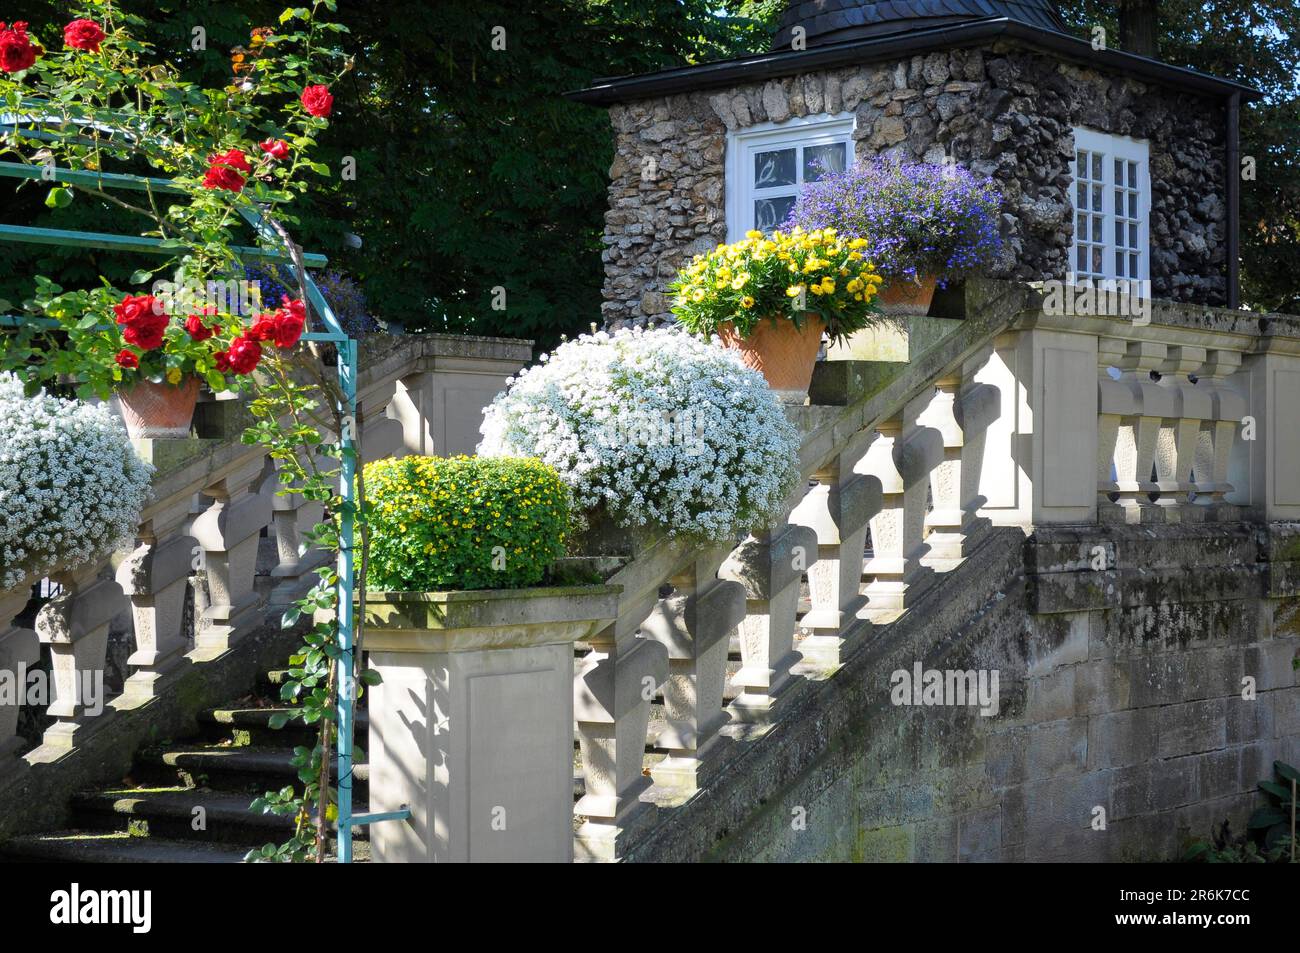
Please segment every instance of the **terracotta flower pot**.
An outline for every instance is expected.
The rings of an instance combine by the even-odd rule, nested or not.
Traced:
[[[930,308],[937,286],[937,278],[933,276],[919,278],[917,283],[903,279],[891,281],[881,289],[877,300],[882,312],[891,315],[926,315]]]
[[[178,385],[158,384],[143,380],[118,393],[119,404],[130,437],[139,439],[184,438],[189,436],[201,381],[197,377],[189,376]]]
[[[763,374],[772,389],[784,403],[802,403],[806,398],[825,323],[820,316],[808,313],[802,321],[802,328],[797,328],[793,322],[783,317],[774,321],[769,318],[761,319],[748,337],[741,337],[729,322],[719,329],[719,336],[725,346],[738,350],[744,363]]]

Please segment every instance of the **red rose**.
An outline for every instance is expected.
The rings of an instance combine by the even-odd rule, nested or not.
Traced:
[[[306,310],[305,303],[300,299],[293,300],[289,299],[287,295],[282,295],[282,306],[302,321],[305,326],[306,320]]]
[[[116,363],[124,368],[131,369],[138,369],[139,365],[139,358],[135,353],[127,349],[121,349],[116,356]]]
[[[278,348],[285,349],[292,347],[298,342],[302,335],[305,327],[305,321],[301,312],[290,308],[276,310],[274,317],[274,325],[272,339]]]
[[[37,44],[33,43],[27,33],[27,23],[22,21],[14,22],[11,27],[6,28],[6,24],[0,20],[0,70],[10,73],[16,73],[30,68],[38,57],[44,53],[44,49]]]
[[[211,327],[204,324],[203,315],[194,314],[187,317],[185,324],[186,330],[194,341],[199,342],[211,339],[220,328],[215,326]]]
[[[285,140],[268,139],[258,144],[263,153],[275,160],[283,160],[287,158],[289,154],[289,145]]]
[[[317,117],[327,117],[332,113],[333,97],[326,86],[318,84],[304,88],[300,98],[303,106],[310,115]]]
[[[114,307],[117,323],[124,327],[123,336],[127,343],[134,345],[144,350],[153,350],[161,345],[169,320],[161,301],[151,295],[127,296]]]
[[[209,166],[203,181],[204,188],[223,189],[235,192],[241,192],[246,180],[244,176],[252,171],[243,150],[232,148],[225,153],[209,156]]]
[[[229,369],[237,374],[249,374],[256,368],[262,357],[262,349],[259,343],[246,335],[240,335],[233,340],[225,354]]]
[[[244,332],[244,336],[251,340],[261,342],[273,339],[275,327],[275,314],[270,312],[259,315],[253,324]]]
[[[98,52],[105,35],[103,29],[93,21],[85,19],[77,19],[66,25],[64,29],[65,45],[71,47],[91,52]]]
[[[232,369],[227,351],[219,351],[214,354],[215,367],[218,372],[227,373]]]

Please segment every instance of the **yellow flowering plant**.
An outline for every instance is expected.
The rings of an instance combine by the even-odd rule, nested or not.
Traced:
[[[369,496],[363,515],[371,531],[365,581],[370,589],[392,591],[433,591],[455,589],[499,589],[527,587],[542,581],[555,559],[562,555],[569,522],[569,493],[553,468],[534,458],[427,457],[409,456],[372,461],[363,470]]]
[[[787,232],[776,231],[769,238],[759,231],[749,231],[743,240],[695,257],[669,286],[675,294],[673,311],[682,327],[693,333],[713,334],[729,324],[741,337],[748,337],[762,319],[791,320],[799,329],[810,314],[820,317],[833,341],[879,321],[875,301],[882,279],[865,255],[866,239],[841,237],[833,227],[809,232],[797,227]]]

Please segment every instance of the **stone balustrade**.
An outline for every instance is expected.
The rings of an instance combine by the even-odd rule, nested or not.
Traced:
[[[1300,519],[1300,320],[1156,303],[1149,324],[1120,317],[1053,314],[1034,288],[978,282],[967,291],[966,317],[896,374],[857,360],[819,364],[809,406],[788,408],[804,435],[800,463],[804,480],[779,519],[733,544],[703,546],[671,538],[621,534],[586,554],[623,557],[605,579],[615,605],[578,637],[571,715],[582,777],[572,854],[554,838],[515,833],[551,859],[617,860],[664,817],[707,790],[712,771],[770,733],[806,686],[827,679],[968,556],[987,527],[1074,524]],[[266,501],[258,482],[274,476],[254,452],[228,449],[178,470],[142,523],[136,547],[116,570],[81,573],[42,610],[35,627],[56,662],[55,738],[75,739],[80,710],[61,693],[77,670],[103,664],[103,641],[116,601],[129,601],[137,632],[133,696],[154,692],[180,649],[184,578],[174,567],[192,537],[205,599],[198,608],[196,643],[202,652],[228,651],[265,596],[252,572],[260,534],[282,535],[276,579],[299,579],[298,549],[288,543],[303,527],[295,507]],[[437,363],[387,358],[363,401],[363,444],[382,453],[427,452],[447,430],[447,397],[432,393]],[[13,607],[0,602],[0,661],[31,657],[31,637],[4,615]],[[488,777],[516,779],[477,734],[472,746]],[[378,725],[397,724],[372,711],[372,751],[399,749],[398,741],[374,736]],[[12,732],[12,709],[0,698],[0,757]],[[400,840],[402,857],[419,856],[428,832]],[[462,842],[466,831],[452,830],[425,859]],[[456,845],[438,856],[472,856]],[[484,819],[465,817],[462,822],[479,831]],[[407,745],[403,771],[418,753]],[[554,777],[541,771],[550,799]],[[192,515],[180,503],[199,500]]]

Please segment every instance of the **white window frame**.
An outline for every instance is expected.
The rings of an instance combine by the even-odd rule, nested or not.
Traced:
[[[768,195],[779,197],[798,194],[804,183],[802,147],[825,145],[843,142],[846,146],[846,169],[855,163],[853,135],[857,117],[853,112],[798,117],[775,123],[769,122],[730,132],[728,136],[725,181],[725,199],[728,242],[739,241],[754,225],[754,199]],[[790,186],[756,193],[753,185],[754,153],[789,147],[799,148],[796,158],[796,182]]]
[[[1071,178],[1070,195],[1073,235],[1067,272],[1075,276],[1076,284],[1087,280],[1150,281],[1150,244],[1149,231],[1151,200],[1149,145],[1147,141],[1102,133],[1091,129],[1076,127],[1070,165]],[[1090,168],[1086,195],[1089,205],[1093,204],[1093,185],[1101,185],[1101,210],[1080,208],[1078,165],[1079,151],[1102,155],[1101,180],[1092,180]],[[1126,175],[1123,183],[1116,182],[1115,160],[1136,164],[1136,188],[1130,187]],[[1089,229],[1087,240],[1081,239],[1080,215],[1087,215],[1091,223],[1099,216],[1101,221],[1101,241],[1094,241],[1094,228]],[[1101,272],[1092,271],[1091,251],[1095,246],[1103,251]],[[1137,221],[1128,216],[1127,195],[1136,192]],[[1079,269],[1080,246],[1086,248],[1087,270]],[[1137,244],[1135,249],[1130,243],[1130,224],[1137,224]],[[1122,225],[1124,245],[1117,244],[1116,225]],[[1137,273],[1131,274],[1131,257],[1134,251],[1137,255]],[[1116,259],[1117,251],[1125,254],[1125,267],[1121,269]]]

